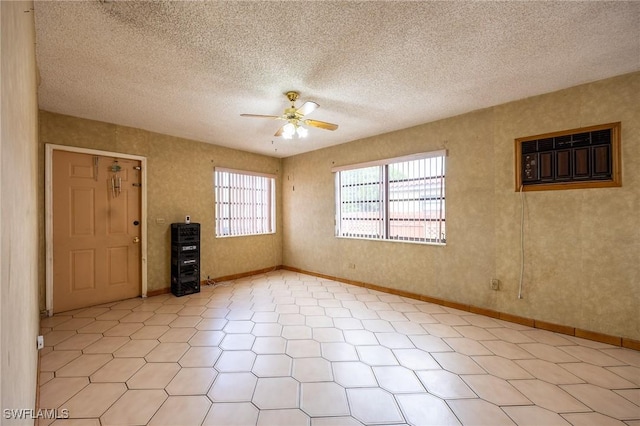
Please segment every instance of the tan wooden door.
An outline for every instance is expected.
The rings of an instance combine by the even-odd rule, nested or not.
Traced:
[[[55,150],[53,156],[53,312],[60,312],[138,296],[141,294],[141,222],[140,161]]]

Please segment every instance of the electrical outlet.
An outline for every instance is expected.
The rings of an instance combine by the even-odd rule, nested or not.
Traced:
[[[500,280],[495,278],[491,279],[491,289],[495,291],[498,291],[500,288]]]
[[[44,338],[42,335],[38,335],[40,336],[37,336],[37,350],[40,350],[44,348]]]
[[[355,269],[356,267],[357,266],[353,263],[349,263],[348,266],[349,269]]]

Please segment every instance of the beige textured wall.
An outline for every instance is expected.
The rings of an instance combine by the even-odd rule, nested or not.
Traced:
[[[283,161],[283,209],[284,221],[283,262],[287,266],[412,292],[545,321],[640,340],[640,103],[640,72],[511,103],[420,126],[288,158]],[[332,166],[351,164],[443,148],[448,149],[447,168],[447,243],[445,247],[404,243],[341,239],[334,237],[334,177],[330,170]],[[514,138],[616,121],[622,121],[622,153],[623,187],[615,188],[530,192],[525,195],[525,268],[522,300],[517,298],[520,272],[520,221],[522,197],[514,189]],[[490,290],[490,279],[494,277],[503,281],[499,292]],[[356,269],[348,269],[349,262],[356,264]]]
[[[138,155],[147,157],[148,237],[148,291],[170,287],[170,224],[174,222],[184,222],[185,215],[190,214],[192,222],[201,223],[201,279],[212,278],[248,272],[280,265],[282,261],[282,226],[279,218],[276,234],[246,237],[214,238],[213,168],[217,166],[275,174],[279,176],[281,160],[275,158],[234,150],[213,145],[111,124],[40,111],[40,202],[44,204],[44,145],[49,143]],[[41,252],[40,269],[44,277],[44,212],[40,217]],[[41,306],[44,306],[44,279],[41,279]],[[281,195],[277,190],[277,212],[281,211]],[[157,223],[157,219],[164,219],[165,223]]]
[[[35,409],[37,366],[36,338],[39,328],[38,290],[37,243],[37,99],[33,2],[2,2],[0,4],[1,26],[1,104],[0,123],[1,127],[0,146],[0,239],[1,243],[0,264],[0,364],[2,424],[28,424],[34,422],[4,418],[4,409]]]

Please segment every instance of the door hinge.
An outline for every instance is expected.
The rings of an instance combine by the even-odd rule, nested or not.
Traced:
[[[140,187],[143,185],[140,183],[132,183],[132,186],[136,187]]]

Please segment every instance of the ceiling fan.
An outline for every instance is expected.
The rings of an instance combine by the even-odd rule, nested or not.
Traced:
[[[332,123],[304,118],[304,116],[312,112],[320,106],[317,103],[310,101],[305,102],[300,108],[295,108],[295,103],[299,96],[299,92],[289,91],[285,93],[292,106],[285,109],[283,114],[279,116],[273,115],[241,114],[241,116],[246,117],[277,119],[288,122],[278,129],[278,131],[273,135],[277,137],[281,136],[287,139],[291,139],[295,136],[303,138],[307,136],[308,130],[302,125],[305,125],[327,130],[336,130],[339,126]]]

